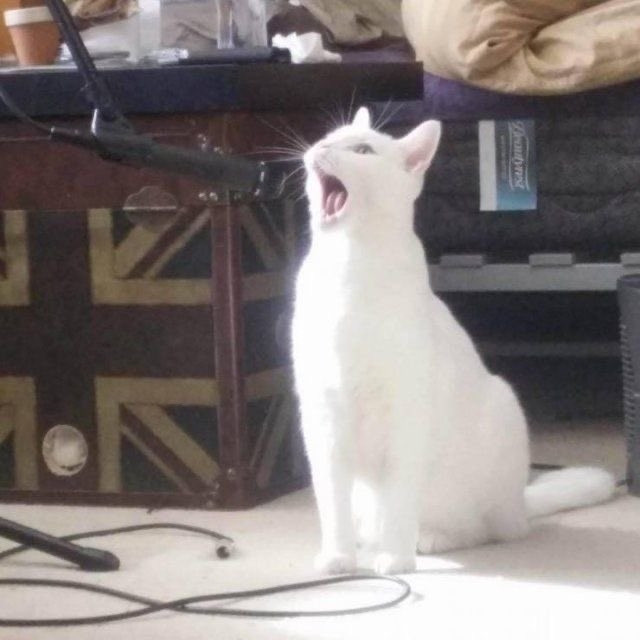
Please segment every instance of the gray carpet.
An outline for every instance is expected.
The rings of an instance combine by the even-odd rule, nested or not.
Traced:
[[[59,630],[0,629],[1,640],[122,639],[231,640],[289,638],[310,639],[474,639],[614,638],[635,633],[640,603],[640,500],[622,494],[610,503],[539,520],[528,539],[510,544],[492,545],[439,557],[420,558],[418,571],[407,578],[415,591],[413,598],[394,609],[363,615],[327,619],[267,620],[206,618],[169,613],[100,627]],[[191,534],[143,533],[98,542],[121,556],[122,570],[113,574],[83,574],[33,551],[0,564],[0,576],[49,577],[86,580],[162,598],[271,585],[315,577],[311,564],[318,539],[318,528],[311,494],[307,489],[250,511],[229,513],[166,510],[149,514],[139,509],[0,506],[1,515],[58,533],[140,522],[175,520],[216,529],[237,538],[237,555],[226,561],[216,560],[211,543]],[[621,477],[624,473],[624,449],[618,424],[595,423],[566,425],[537,425],[533,431],[534,458],[540,462],[604,464]],[[0,617],[68,615],[111,612],[122,605],[79,593],[1,592]],[[242,601],[242,606],[317,608],[356,605],[389,595],[387,588],[354,585],[270,599],[269,603]]]

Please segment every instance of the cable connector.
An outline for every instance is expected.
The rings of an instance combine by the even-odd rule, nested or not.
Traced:
[[[224,539],[216,542],[215,547],[216,554],[218,558],[223,559],[227,559],[231,556],[235,549],[235,545],[233,540],[229,539]]]

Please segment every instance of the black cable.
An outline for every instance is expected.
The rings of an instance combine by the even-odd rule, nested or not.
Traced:
[[[255,617],[324,617],[365,613],[392,607],[407,599],[411,593],[411,586],[401,578],[386,576],[342,576],[251,590],[196,596],[167,601],[159,601],[123,591],[76,581],[37,579],[0,579],[0,587],[13,587],[18,586],[34,588],[41,587],[78,590],[100,594],[142,605],[136,610],[98,616],[39,619],[0,619],[0,627],[56,627],[90,625],[119,621],[147,615],[164,610],[170,610],[182,613],[216,616],[217,615]],[[243,598],[260,597],[355,581],[374,581],[392,583],[400,587],[400,592],[397,597],[381,603],[361,607],[330,610],[259,610],[219,607],[196,607],[190,606],[198,603]],[[197,533],[210,537],[223,546],[216,548],[220,557],[226,557],[234,542],[232,538],[207,529],[188,525],[168,523],[153,523],[98,530],[68,535],[61,538],[68,541],[162,528],[168,528]],[[28,546],[20,545],[0,552],[0,560],[20,552],[28,550]],[[540,470],[563,469],[563,465],[541,464],[532,464],[531,468]],[[618,481],[617,486],[628,484],[627,480]],[[220,548],[226,550],[221,555]]]
[[[13,100],[6,92],[0,84],[0,98],[5,104],[11,113],[18,119],[24,123],[37,128],[39,130],[49,135],[51,132],[50,128],[36,121],[26,114]]]
[[[406,599],[412,593],[408,583],[400,578],[387,576],[362,576],[342,576],[252,590],[213,594],[183,598],[165,602],[154,600],[126,592],[96,585],[74,581],[35,579],[0,579],[0,587],[5,586],[10,587],[19,586],[70,589],[102,594],[119,599],[145,605],[136,610],[98,616],[70,618],[27,619],[0,619],[0,626],[26,627],[63,626],[75,626],[101,624],[143,616],[163,610],[170,610],[185,613],[215,616],[222,615],[240,617],[323,617],[366,613],[394,606]],[[374,581],[393,583],[401,588],[400,594],[392,599],[381,603],[359,607],[329,610],[259,610],[218,607],[192,607],[188,605],[204,602],[240,598],[263,597],[293,591],[297,591],[348,582]]]
[[[136,610],[98,616],[40,619],[0,618],[0,627],[56,627],[90,625],[118,621],[147,615],[163,610],[170,610],[182,613],[216,616],[220,615],[254,617],[322,617],[365,613],[395,606],[407,598],[412,593],[408,582],[396,577],[362,575],[358,576],[342,576],[251,590],[195,596],[168,601],[161,601],[106,587],[76,581],[20,578],[0,579],[0,587],[13,587],[70,589],[96,593],[142,605]],[[263,597],[292,591],[296,591],[354,581],[374,581],[392,583],[400,587],[399,595],[387,601],[361,607],[332,610],[256,610],[221,607],[198,607],[190,606],[198,603],[242,598]],[[232,538],[207,529],[188,525],[168,523],[153,523],[92,531],[64,536],[62,539],[69,541],[160,528],[171,528],[205,535],[214,539],[223,548],[230,549],[234,543]],[[1,552],[0,560],[26,550],[30,547],[20,545]]]
[[[77,540],[87,538],[94,538],[153,529],[175,529],[204,535],[213,538],[219,543],[226,543],[228,549],[232,548],[234,543],[232,538],[208,529],[187,525],[171,523],[149,523],[151,524],[129,526],[84,532],[63,536],[59,539],[71,542]],[[30,549],[29,545],[18,545],[0,553],[0,560],[5,558]],[[219,558],[228,557],[219,553]]]
[[[92,58],[79,32],[74,23],[74,19],[66,3],[62,0],[45,0],[44,4],[47,5],[60,31],[85,85],[82,91],[90,104],[94,107],[96,116],[105,123],[112,123],[123,132],[127,130],[133,131],[133,127],[126,119],[119,109],[103,77],[98,73]]]
[[[24,124],[31,126],[44,133],[51,139],[71,143],[78,146],[83,146],[92,150],[96,151],[99,145],[93,136],[88,132],[75,129],[71,129],[54,126],[49,127],[35,120],[20,108],[0,84],[0,99],[14,116]]]

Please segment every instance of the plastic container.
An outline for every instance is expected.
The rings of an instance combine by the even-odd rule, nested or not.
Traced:
[[[218,21],[217,38],[217,45],[219,49],[226,49],[236,47],[256,47],[267,46],[267,25],[265,0],[246,0],[242,2],[231,0],[217,0]]]
[[[80,32],[82,39],[90,54],[95,58],[123,57],[127,58],[132,62],[137,62],[140,57],[140,15],[136,13],[126,18],[89,27]]]
[[[9,31],[17,57],[19,65],[23,66],[42,65],[48,65],[54,63],[58,52],[60,41],[60,34],[47,6],[25,8],[8,10],[4,12],[4,21]]]
[[[139,56],[142,57],[158,51],[161,47],[160,40],[160,0],[139,0]]]

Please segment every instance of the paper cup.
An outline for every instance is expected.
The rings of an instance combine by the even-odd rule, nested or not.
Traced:
[[[43,65],[52,64],[56,58],[60,41],[59,30],[46,6],[24,8],[4,11],[4,20],[11,37],[20,66]]]

